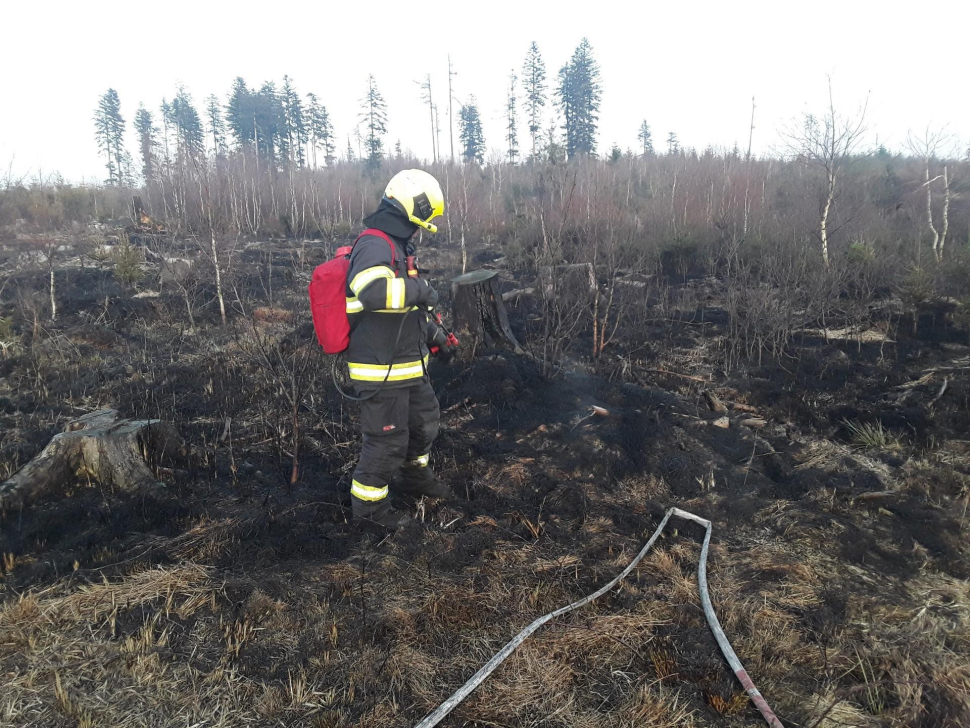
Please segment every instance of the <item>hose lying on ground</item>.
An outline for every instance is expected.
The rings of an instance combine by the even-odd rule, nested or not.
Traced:
[[[677,508],[670,508],[648,541],[629,565],[616,577],[598,590],[579,600],[536,619],[511,640],[483,666],[458,690],[414,728],[432,728],[437,725],[493,672],[517,647],[542,626],[554,618],[566,614],[590,603],[610,590],[633,571],[653,545],[672,516],[692,521],[704,527],[705,535],[698,564],[698,585],[703,609],[711,630],[727,662],[755,705],[771,728],[784,728],[744,669],[726,637],[714,612],[708,591],[706,568],[712,525],[710,521]]]

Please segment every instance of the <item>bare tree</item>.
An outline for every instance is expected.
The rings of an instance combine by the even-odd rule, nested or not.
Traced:
[[[448,74],[449,78],[448,85],[449,105],[448,103],[449,125],[450,162],[454,162],[454,154],[453,133],[454,127],[453,122],[452,103],[454,99],[452,88],[452,78],[457,75],[457,72],[453,71],[449,53],[448,58]],[[450,233],[449,240],[450,242]]]
[[[943,172],[931,179],[931,163],[937,156],[939,150],[949,142],[950,136],[942,129],[934,131],[928,126],[922,136],[918,137],[910,133],[905,144],[911,152],[924,162],[924,182],[922,186],[925,190],[926,198],[926,222],[931,235],[931,248],[937,262],[941,261],[948,231],[949,223],[950,179],[947,164],[943,168]],[[935,227],[933,213],[933,184],[941,179],[943,184],[943,205],[941,230]]]
[[[219,305],[221,324],[226,325],[226,311],[223,286],[222,269],[219,256],[219,249],[217,245],[213,215],[213,203],[210,184],[210,170],[208,162],[203,153],[198,155],[202,159],[192,158],[197,174],[200,202],[209,240],[209,249],[200,243],[200,250],[208,257],[213,266],[217,301]]]
[[[868,98],[856,114],[850,117],[837,113],[833,96],[831,78],[828,79],[829,103],[821,118],[806,113],[799,122],[795,122],[781,131],[787,154],[821,174],[823,178],[819,199],[818,234],[820,239],[822,258],[827,268],[829,264],[830,217],[839,196],[843,177],[862,147],[867,131],[865,124]]]
[[[468,225],[468,205],[466,165],[460,166],[462,193],[459,202],[460,232],[460,241],[462,264],[462,274],[467,273],[467,256],[466,233]]]
[[[55,321],[57,317],[55,266],[55,257],[58,250],[58,244],[56,238],[51,234],[35,235],[30,237],[30,246],[36,253],[37,257],[42,257],[49,280],[48,293],[50,320]]]
[[[591,291],[592,301],[593,346],[592,353],[594,358],[598,358],[613,340],[622,322],[626,307],[616,295],[620,271],[625,263],[623,242],[630,242],[611,220],[603,234],[595,234],[590,237],[589,253],[593,287]]]
[[[438,146],[436,140],[436,108],[433,99],[430,74],[427,74],[424,80],[418,82],[421,92],[421,100],[428,105],[431,124],[432,136],[432,142],[433,162],[437,164],[438,156]]]
[[[570,267],[566,259],[565,243],[568,228],[573,218],[571,209],[577,186],[577,171],[561,173],[553,172],[547,178],[539,177],[536,183],[541,195],[535,206],[539,225],[540,243],[533,252],[535,268],[538,274],[536,286],[539,320],[527,344],[542,376],[553,377],[561,371],[564,355],[574,335],[588,322],[590,283],[595,290],[595,278],[587,283],[568,273],[573,269],[592,276],[592,266],[586,263],[577,268]],[[550,207],[548,217],[545,208]]]
[[[320,350],[304,337],[299,336],[297,328],[284,335],[279,331],[262,331],[255,310],[248,315],[248,332],[238,328],[234,331],[238,346],[264,374],[269,385],[267,392],[275,391],[277,399],[268,398],[264,403],[273,412],[280,414],[280,402],[288,406],[289,431],[287,439],[282,418],[276,423],[275,434],[281,455],[288,455],[290,459],[290,484],[297,484],[300,472],[302,432],[300,414],[305,405],[306,394],[313,389],[318,373],[326,369],[320,365],[319,356]],[[297,317],[295,312],[288,312],[295,322]]]

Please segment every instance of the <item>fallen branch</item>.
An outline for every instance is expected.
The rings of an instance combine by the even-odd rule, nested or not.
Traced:
[[[933,378],[934,370],[925,374],[917,380],[910,381],[897,386],[896,389],[907,390],[929,383]]]
[[[933,367],[925,370],[923,372],[932,373],[938,372],[959,371],[970,370],[970,358],[955,360],[944,366]]]
[[[740,403],[730,402],[728,404],[732,410],[733,410],[745,413],[754,414],[758,414],[758,408],[750,405]]]
[[[503,301],[507,303],[512,302],[516,302],[521,296],[530,295],[534,295],[535,291],[535,287],[527,287],[520,289],[516,289],[503,293],[501,297]]]
[[[571,432],[584,422],[596,416],[607,418],[611,418],[612,416],[609,410],[600,406],[592,405],[590,413],[576,422],[570,430]]]
[[[880,491],[876,492],[867,492],[854,497],[852,500],[853,503],[860,502],[868,502],[887,499],[898,495],[898,491]]]
[[[759,429],[763,428],[767,425],[767,421],[762,418],[758,417],[756,418],[750,418],[739,420],[738,425],[754,429]]]

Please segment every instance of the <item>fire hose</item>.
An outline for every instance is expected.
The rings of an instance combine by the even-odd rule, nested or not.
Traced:
[[[493,672],[514,650],[543,625],[555,618],[571,612],[592,602],[610,590],[633,571],[654,544],[672,516],[694,522],[705,528],[705,534],[700,555],[697,574],[699,591],[704,614],[721,651],[740,683],[771,728],[784,728],[746,672],[724,633],[714,611],[708,591],[707,576],[707,557],[712,531],[711,521],[677,508],[670,508],[650,538],[630,564],[615,578],[596,591],[579,600],[536,619],[511,640],[483,666],[458,690],[418,724],[414,728],[434,728]]]

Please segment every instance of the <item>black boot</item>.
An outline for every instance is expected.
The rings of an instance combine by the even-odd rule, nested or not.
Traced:
[[[375,503],[370,503],[352,496],[353,523],[361,527],[378,528],[393,531],[407,525],[411,520],[409,515],[392,508],[388,498]]]
[[[437,479],[431,467],[406,464],[402,468],[392,484],[392,490],[394,494],[407,495],[418,497],[425,496],[432,498],[446,498],[451,496],[451,491],[449,487]]]

